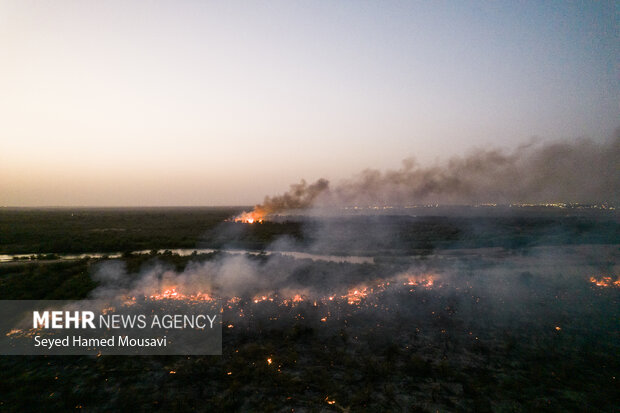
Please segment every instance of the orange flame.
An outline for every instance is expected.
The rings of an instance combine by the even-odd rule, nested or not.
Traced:
[[[408,278],[406,283],[403,284],[405,285],[413,286],[432,287],[434,283],[434,281],[432,275],[430,275],[426,278],[416,277],[412,277]]]
[[[195,294],[186,295],[178,292],[176,287],[171,287],[166,289],[160,294],[149,295],[149,299],[154,300],[172,299],[177,300],[200,301],[212,301],[213,299],[210,295],[205,293],[199,292]]]
[[[346,295],[342,297],[347,299],[348,304],[353,305],[360,304],[363,298],[367,297],[368,293],[368,287],[362,287],[364,288],[359,288],[350,290]],[[372,292],[372,289],[369,291]]]
[[[273,302],[274,300],[274,298],[270,295],[258,295],[260,296],[255,296],[252,301],[256,304],[260,302],[267,301]]]
[[[367,299],[394,286],[417,287],[426,288],[441,287],[441,283],[435,274],[424,274],[418,275],[402,274],[391,279],[394,283],[387,280],[378,280],[359,284],[342,292],[319,296],[309,295],[307,291],[288,291],[283,294],[278,291],[265,291],[252,297],[250,301],[254,304],[267,303],[288,306],[295,306],[307,301],[311,303],[316,307],[319,303],[327,304],[331,302],[343,300],[350,305],[359,306]],[[229,297],[219,296],[210,291],[206,292],[184,292],[182,286],[168,286],[143,297],[148,300],[170,300],[203,301],[213,302],[222,300],[224,307],[231,309],[243,300],[240,296]],[[604,277],[599,280],[592,277],[593,282],[600,286],[620,286],[620,281],[611,282],[611,277]],[[127,296],[125,305],[132,305],[136,303],[136,296]]]
[[[283,305],[288,306],[294,306],[299,303],[303,302],[305,297],[298,293],[293,295],[294,296],[290,298],[286,298],[282,301]]]
[[[253,211],[247,212],[243,212],[232,219],[234,222],[249,223],[249,224],[258,223],[262,223],[264,218],[265,214],[258,209],[256,207]]]
[[[613,280],[611,276],[603,276],[596,278],[598,277],[591,276],[589,281],[599,287],[620,287],[620,279]]]

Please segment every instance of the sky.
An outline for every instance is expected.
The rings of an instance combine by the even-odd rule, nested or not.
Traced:
[[[335,183],[366,168],[397,169],[403,159],[414,157],[422,164],[430,164],[480,148],[513,148],[534,138],[545,142],[586,137],[603,142],[620,126],[620,3],[612,1],[588,2],[549,2],[271,1],[217,2],[195,1],[4,1],[0,1],[0,206],[113,206],[248,205],[261,202],[265,195],[284,192],[294,181],[326,178]]]

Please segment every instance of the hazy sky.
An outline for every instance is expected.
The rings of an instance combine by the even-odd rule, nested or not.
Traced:
[[[469,151],[473,147],[513,147],[535,136],[547,140],[589,137],[603,141],[620,125],[620,7],[618,2],[553,2],[275,1],[217,2],[195,1],[0,1],[0,205],[27,206],[52,205],[193,205],[252,204],[302,178],[339,180],[366,168],[398,168],[402,159],[413,156],[424,164]]]

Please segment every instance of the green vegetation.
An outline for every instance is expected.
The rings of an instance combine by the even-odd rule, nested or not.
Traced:
[[[234,208],[149,208],[99,209],[95,208],[57,209],[20,209],[0,208],[0,254],[111,252],[174,248],[195,248],[200,236],[240,211]]]
[[[6,300],[11,299],[27,300],[38,299],[83,299],[95,287],[88,270],[88,260],[47,263],[9,263],[0,265],[0,299]]]
[[[318,248],[318,252],[335,254],[376,255],[422,254],[438,248],[466,248],[499,247],[512,249],[542,245],[591,244],[614,244],[620,237],[620,224],[614,216],[602,211],[601,215],[565,216],[559,211],[553,216],[548,211],[543,215],[480,217],[432,217],[384,216],[337,218],[301,221],[294,217],[250,225],[225,221],[241,211],[237,208],[129,208],[125,209],[0,209],[0,254],[47,254],[103,252],[124,252],[141,250],[187,248],[234,248],[258,250],[264,249],[282,236],[286,236],[290,246],[302,248],[310,246]]]
[[[421,254],[440,248],[479,248],[484,247],[521,248],[542,245],[591,244],[614,244],[620,237],[620,224],[613,216],[603,213],[599,216],[564,216],[560,214],[539,216],[471,217],[424,217],[388,216],[337,218],[318,220],[279,219],[252,225],[224,221],[241,211],[237,208],[128,208],[124,209],[0,209],[0,254],[47,254],[132,251],[173,248],[238,248],[258,250],[264,249],[282,236],[286,236],[290,245],[300,248],[312,246],[319,252],[334,254],[384,255]],[[52,254],[45,259],[54,259]]]
[[[620,239],[620,223],[611,216],[603,215],[599,217],[573,216],[565,217],[559,214],[555,217],[521,216],[489,217],[431,217],[386,216],[320,219],[316,220],[267,222],[252,225],[230,222],[223,223],[215,230],[205,231],[199,245],[213,248],[228,247],[254,249],[262,249],[284,235],[289,239],[288,248],[311,248],[318,252],[328,254],[353,255],[414,255],[428,253],[436,249],[483,248],[496,247],[510,249],[516,249],[547,245],[590,244],[614,244]],[[286,244],[278,246],[286,248]]]

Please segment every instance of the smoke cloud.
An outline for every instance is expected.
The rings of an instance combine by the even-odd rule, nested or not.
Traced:
[[[325,179],[320,179],[310,185],[304,180],[297,184],[292,184],[290,190],[284,194],[272,197],[266,196],[263,204],[255,206],[255,210],[263,215],[267,215],[287,210],[302,209],[310,207],[315,199],[321,194],[329,191],[329,181]]]
[[[429,259],[410,258],[402,261],[367,264],[342,263],[293,258],[278,254],[265,257],[258,256],[222,254],[208,261],[189,261],[181,272],[158,260],[145,264],[138,273],[129,273],[122,261],[102,262],[95,271],[92,278],[99,284],[89,298],[97,300],[122,300],[128,297],[152,297],[172,288],[181,295],[188,297],[200,294],[225,301],[237,296],[250,305],[255,297],[272,298],[280,304],[297,296],[306,301],[320,300],[325,303],[363,303],[372,311],[379,296],[392,302],[403,300],[401,310],[412,305],[410,293],[415,290],[417,295],[432,290],[437,297],[446,296],[458,301],[469,300],[473,296],[483,296],[508,311],[517,311],[525,301],[536,298],[532,294],[557,295],[557,291],[569,288],[586,292],[589,276],[599,274],[617,274],[618,267],[613,260],[616,250],[615,246],[578,246],[531,249],[527,254],[506,254],[502,251],[491,249],[463,253],[446,251]],[[537,289],[531,290],[530,283],[536,283]]]
[[[368,169],[332,188],[327,180],[321,179],[310,185],[304,181],[291,186],[290,192],[274,197],[266,197],[264,203],[255,207],[255,212],[262,216],[294,209],[304,209],[312,206],[323,207],[337,207],[357,205],[390,205],[397,206],[430,204],[531,203],[565,202],[570,203],[596,203],[607,202],[618,203],[620,195],[620,169],[617,164],[620,154],[620,129],[612,139],[604,143],[598,143],[590,139],[581,139],[573,142],[533,143],[522,145],[511,151],[496,149],[474,151],[464,156],[458,156],[431,166],[422,166],[412,158],[405,159],[400,169],[383,171]]]

